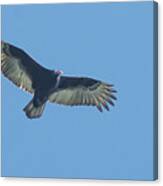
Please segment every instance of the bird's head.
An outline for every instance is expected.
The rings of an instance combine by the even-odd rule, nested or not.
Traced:
[[[54,70],[55,75],[61,76],[63,73],[63,71],[61,70]]]
[[[61,76],[63,73],[63,71],[61,70],[54,70],[55,77],[56,76],[57,76],[56,80],[57,78],[57,81],[56,85],[57,87],[60,80]]]

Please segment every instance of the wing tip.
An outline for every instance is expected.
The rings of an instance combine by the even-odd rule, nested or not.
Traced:
[[[109,107],[106,102],[103,102],[102,104],[104,108],[108,111],[110,111]]]
[[[103,111],[102,107],[100,105],[96,105],[97,109],[102,113]]]

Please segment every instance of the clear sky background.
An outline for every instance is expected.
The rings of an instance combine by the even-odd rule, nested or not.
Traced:
[[[2,176],[38,177],[77,178],[116,179],[153,179],[153,84],[153,43],[152,18],[153,2],[139,3],[111,3],[89,4],[31,5],[11,6],[2,6],[2,39],[22,48],[41,64],[46,67],[52,69],[60,69],[64,71],[66,75],[70,75],[87,76],[99,79],[114,84],[117,91],[117,100],[114,107],[108,112],[100,113],[95,108],[89,107],[68,107],[48,103],[41,119],[35,120],[28,120],[22,110],[31,99],[31,95],[20,90],[2,76]]]

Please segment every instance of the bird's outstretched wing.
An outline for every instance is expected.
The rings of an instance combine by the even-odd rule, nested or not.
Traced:
[[[39,73],[44,70],[44,67],[43,67],[35,62],[30,56],[21,49],[18,48],[8,43],[1,41],[1,70],[4,75],[16,85],[24,90],[28,91],[28,92],[32,93],[34,92],[33,85],[35,81],[36,83],[38,76],[39,78]]]
[[[99,109],[98,110],[102,112],[102,107],[103,107],[107,110],[109,110],[109,106],[106,104],[108,103],[113,106],[114,104],[113,100],[117,100],[114,94],[116,92],[113,88],[113,85],[108,84],[94,79],[89,78],[75,77],[70,77],[62,76],[60,80],[59,86],[58,89],[49,96],[49,100],[50,102],[54,102],[59,104],[70,105],[72,106],[77,105],[90,105],[95,106]]]

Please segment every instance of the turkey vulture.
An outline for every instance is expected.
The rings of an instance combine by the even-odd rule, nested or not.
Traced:
[[[84,77],[72,77],[62,76],[62,71],[53,70],[49,70],[40,65],[33,59],[23,50],[1,40],[1,70],[4,76],[11,80],[15,85],[24,90],[34,95],[33,96],[32,100],[27,104],[23,110],[28,118],[38,118],[42,115],[45,105],[47,101],[60,104],[73,106],[78,105],[89,105],[96,106],[99,111],[102,112],[102,107],[109,111],[108,103],[113,106],[114,104],[113,100],[117,100],[114,94],[116,92],[113,88],[113,85],[95,79]]]

